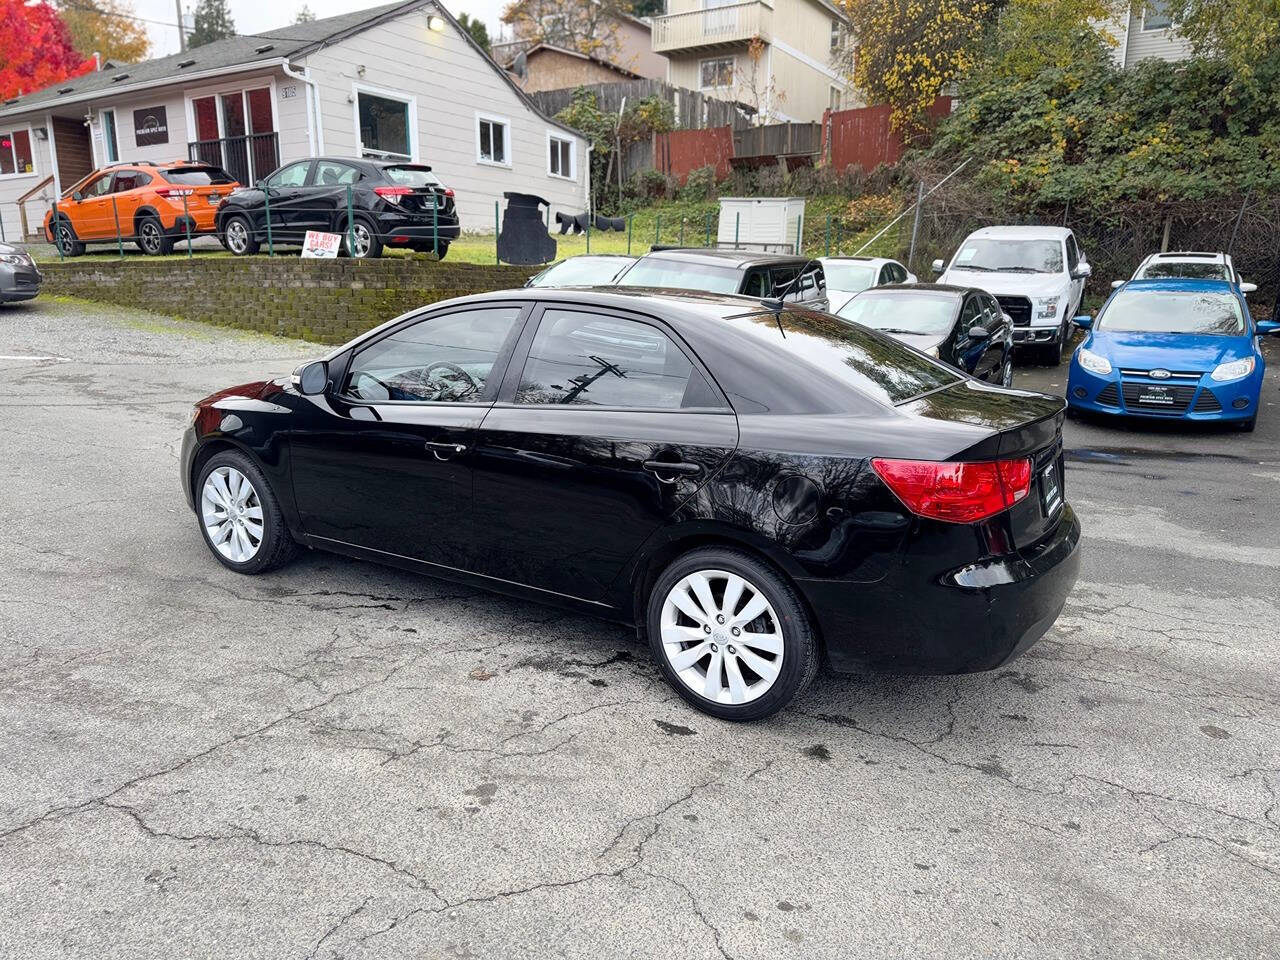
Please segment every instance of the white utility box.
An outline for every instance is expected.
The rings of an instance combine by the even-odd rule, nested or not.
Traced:
[[[780,253],[794,253],[801,233],[806,200],[801,197],[745,198],[721,197],[717,242],[717,247],[733,248]]]

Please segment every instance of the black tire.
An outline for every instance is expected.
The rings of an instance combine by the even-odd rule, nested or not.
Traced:
[[[345,255],[359,259],[376,259],[382,257],[384,244],[375,225],[365,217],[357,215],[354,220],[354,227],[349,230],[344,222],[342,226],[342,250]],[[356,241],[356,253],[352,249],[352,240],[354,236]],[[360,236],[363,230],[364,236]]]
[[[1045,365],[1055,367],[1060,366],[1062,362],[1062,341],[1053,343],[1040,347],[1040,361]]]
[[[254,255],[260,250],[260,244],[247,217],[237,214],[226,218],[219,233],[219,238],[223,246],[235,256]]]
[[[279,502],[266,478],[252,458],[237,450],[224,450],[216,453],[203,465],[195,485],[196,516],[199,529],[210,551],[217,560],[229,569],[247,575],[261,574],[278,568],[293,560],[299,552],[299,546],[293,539],[284,521]],[[202,492],[209,475],[221,467],[229,467],[241,473],[252,484],[263,513],[263,534],[256,553],[246,561],[237,562],[226,556],[215,546],[206,527],[202,513]]]
[[[64,256],[75,257],[83,255],[86,249],[85,244],[77,239],[74,229],[67,219],[60,217],[53,223],[55,248],[59,249]]]
[[[1256,425],[1256,416],[1243,421],[1239,424],[1239,429],[1243,432],[1251,433],[1255,431]]]
[[[160,256],[172,253],[174,246],[174,239],[165,233],[164,227],[158,217],[148,214],[140,218],[136,223],[137,243],[144,254],[152,256]]]
[[[438,244],[437,255],[437,259],[442,262],[448,254],[450,243],[442,241]]]
[[[804,692],[817,674],[820,658],[818,641],[806,607],[793,585],[770,565],[743,552],[729,548],[712,547],[693,550],[676,559],[659,576],[646,600],[645,626],[652,654],[665,678],[681,697],[698,710],[721,719],[733,721],[751,721],[765,718],[784,708]],[[776,615],[778,628],[782,635],[782,665],[773,684],[756,698],[741,704],[730,704],[713,701],[692,689],[681,679],[667,658],[662,637],[663,608],[669,593],[682,579],[697,571],[723,571],[744,578],[766,599]],[[727,635],[720,639],[727,644],[735,642]]]

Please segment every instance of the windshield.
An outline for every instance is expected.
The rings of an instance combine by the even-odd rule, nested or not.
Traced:
[[[164,170],[163,174],[166,180],[173,184],[189,186],[224,185],[237,182],[221,168],[215,167],[183,167],[183,168]]]
[[[583,256],[567,259],[545,270],[530,281],[530,286],[539,287],[547,287],[581,285],[609,285],[629,261],[619,258],[604,258]]]
[[[714,293],[737,293],[741,280],[741,271],[735,267],[693,263],[687,261],[661,258],[641,258],[616,282],[621,286],[635,286],[702,291]]]
[[[873,265],[857,263],[844,263],[834,260],[824,260],[823,265],[828,289],[849,292],[858,292],[873,287],[877,271]]]
[[[1245,326],[1240,304],[1234,296],[1225,293],[1124,290],[1115,295],[1096,322],[1095,329],[1116,332],[1138,332],[1238,336],[1244,334]]]
[[[1166,261],[1149,264],[1140,274],[1140,278],[1178,278],[1227,280],[1231,279],[1224,264],[1219,263]]]
[[[955,296],[911,293],[909,294],[881,295],[872,294],[857,296],[847,303],[838,313],[840,317],[868,327],[895,334],[944,335],[952,329],[957,312]]]
[[[431,170],[424,167],[406,166],[391,166],[383,169],[384,175],[393,183],[418,188],[440,186],[441,182]]]
[[[1038,240],[1007,238],[967,239],[951,264],[952,269],[965,269],[1008,272],[1058,273],[1064,269],[1061,242],[1056,240]]]

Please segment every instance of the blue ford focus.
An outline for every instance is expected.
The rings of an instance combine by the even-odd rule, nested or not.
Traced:
[[[1264,361],[1257,336],[1280,331],[1280,323],[1254,321],[1238,288],[1227,281],[1178,279],[1132,280],[1115,290],[1095,319],[1084,315],[1074,321],[1089,334],[1072,357],[1066,397],[1069,409],[1098,413],[1200,421],[1229,421],[1248,431],[1255,426],[1264,374]]]

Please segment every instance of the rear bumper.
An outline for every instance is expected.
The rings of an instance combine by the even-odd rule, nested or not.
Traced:
[[[393,245],[406,244],[430,247],[434,239],[444,242],[451,242],[459,237],[460,229],[459,222],[456,216],[447,217],[442,215],[433,226],[431,216],[382,214],[378,220],[378,228],[384,243]]]
[[[831,665],[836,671],[849,672],[871,669],[903,673],[950,674],[977,672],[995,669],[1025,651],[1043,635],[1057,619],[1078,576],[1080,524],[1068,503],[1052,536],[1034,548],[929,576],[922,575],[917,564],[905,564],[875,584],[802,579],[797,582],[817,617]]]

